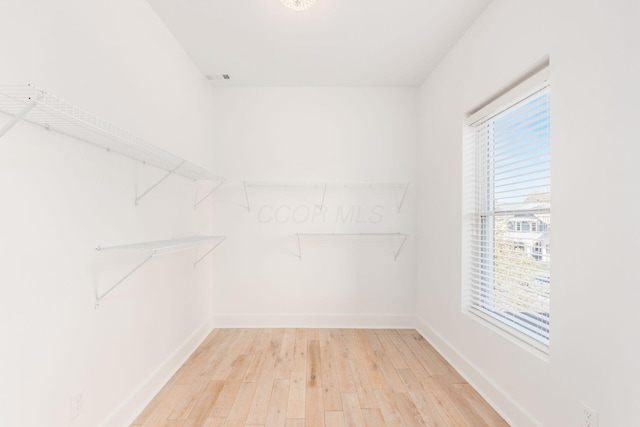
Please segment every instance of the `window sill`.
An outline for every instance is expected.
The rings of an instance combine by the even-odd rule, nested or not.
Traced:
[[[465,315],[477,322],[487,327],[494,332],[541,360],[549,363],[550,357],[549,347],[517,331],[488,315],[476,309],[463,307],[462,311]]]

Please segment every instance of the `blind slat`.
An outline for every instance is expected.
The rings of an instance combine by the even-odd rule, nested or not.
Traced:
[[[505,267],[521,268],[525,271],[529,271],[532,276],[539,276],[548,275],[549,269],[530,267],[526,268],[522,268],[520,265],[503,261],[501,264]],[[472,268],[482,268],[483,265],[482,258],[475,258],[470,261],[472,265]],[[511,260],[515,258],[513,258],[506,258]],[[499,267],[495,269],[502,268]]]
[[[500,294],[487,294],[485,288],[473,288],[471,293],[484,302],[483,307],[487,308],[489,306],[499,307],[496,311],[505,312],[508,310],[514,313],[526,313],[539,315],[536,317],[529,317],[526,322],[522,320],[515,322],[525,327],[531,327],[546,328],[549,326],[546,320],[547,318],[544,314],[537,312],[535,307],[528,305],[526,309],[511,301],[502,298]],[[537,320],[544,318],[545,321]]]
[[[533,305],[540,303],[545,305],[549,297],[549,293],[544,293],[539,291],[531,290],[524,288],[515,289],[504,284],[506,282],[497,281],[495,288],[509,293],[516,297],[520,297],[528,299]],[[479,276],[477,280],[484,282],[485,284],[488,283]]]
[[[519,279],[509,275],[504,275],[496,271],[492,276],[500,278],[496,282],[497,287],[501,287],[498,285],[503,285],[502,288],[506,290],[513,290],[515,294],[523,292],[530,292],[540,297],[545,298],[549,298],[549,290],[548,286],[540,284],[541,285],[531,285],[535,280],[527,280],[527,285],[517,284]],[[485,272],[480,268],[472,270],[472,274],[476,276],[481,280]],[[532,286],[534,286],[543,290],[537,290]],[[538,298],[534,298],[537,302]]]

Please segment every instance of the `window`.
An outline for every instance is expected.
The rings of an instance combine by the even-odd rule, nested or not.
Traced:
[[[533,255],[535,260],[540,261],[542,258],[542,242],[540,241],[536,241],[534,244],[533,251]]]
[[[548,349],[550,326],[550,250],[548,230],[551,222],[550,201],[550,96],[548,80],[540,73],[501,98],[509,100],[506,105],[497,100],[473,115],[469,121],[465,151],[470,156],[465,163],[465,183],[472,188],[465,188],[465,221],[468,234],[465,293],[465,309],[516,337],[544,351]],[[546,255],[542,254],[542,247],[546,247]]]

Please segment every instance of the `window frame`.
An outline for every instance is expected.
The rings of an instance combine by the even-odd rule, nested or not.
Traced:
[[[464,313],[470,315],[520,345],[524,344],[524,348],[536,350],[537,355],[548,356],[551,342],[551,323],[548,324],[548,338],[546,342],[532,336],[530,332],[518,327],[517,323],[507,320],[496,311],[483,310],[472,303],[471,292],[472,285],[471,272],[472,252],[475,244],[471,241],[474,228],[480,227],[482,236],[491,234],[491,242],[495,238],[494,231],[488,223],[494,221],[486,221],[476,226],[472,223],[482,217],[477,214],[476,200],[470,200],[469,194],[473,194],[477,185],[475,150],[476,138],[476,123],[487,121],[505,112],[525,99],[543,89],[551,87],[549,66],[547,66],[530,77],[516,85],[511,89],[468,116],[464,122],[464,150],[465,156],[463,168],[464,172],[463,207],[463,251],[464,255],[462,293],[462,309]],[[529,224],[530,232],[543,233],[548,232],[550,237],[550,228],[539,223],[534,227]],[[485,252],[484,258],[493,257],[493,249],[491,245],[480,245]],[[542,244],[540,256],[546,255],[550,258],[550,243],[546,243],[546,254],[542,253]],[[515,222],[512,232],[519,232],[522,227],[519,222]],[[482,279],[494,283],[492,274],[483,269],[483,273],[492,276]],[[492,186],[491,178],[481,180],[484,185]],[[549,317],[550,313],[551,300],[549,295]],[[470,151],[469,146],[475,147]],[[552,119],[549,113],[550,124]]]

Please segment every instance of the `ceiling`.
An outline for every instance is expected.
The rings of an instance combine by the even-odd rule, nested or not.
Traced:
[[[232,79],[211,81],[218,86],[419,86],[432,70],[491,0],[320,0],[309,10],[302,12],[291,11],[283,6],[279,0],[147,0],[205,76],[229,74]]]

